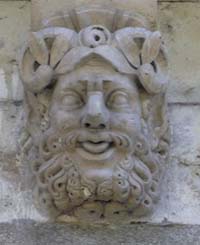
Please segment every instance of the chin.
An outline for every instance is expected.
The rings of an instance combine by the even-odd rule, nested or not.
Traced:
[[[112,178],[114,169],[117,162],[122,161],[120,160],[124,157],[122,153],[118,152],[118,148],[114,147],[112,143],[95,143],[95,144],[86,142],[74,150],[74,154],[71,154],[72,159],[84,178],[94,181],[98,184],[102,182]]]
[[[101,162],[107,161],[107,160],[112,158],[112,157],[115,152],[115,148],[113,147],[108,147],[106,150],[98,153],[94,152],[96,153],[94,153],[85,149],[86,148],[78,148],[76,151],[77,153],[82,159],[90,161]]]

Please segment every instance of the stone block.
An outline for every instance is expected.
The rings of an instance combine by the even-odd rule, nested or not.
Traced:
[[[17,104],[17,106],[8,102],[0,102],[0,136],[1,134],[0,141],[0,153],[15,153],[17,149],[17,141],[19,136],[20,126],[22,125],[21,121],[22,113],[22,106],[21,106]]]
[[[30,3],[26,1],[0,1],[0,101],[5,101],[16,100],[18,101],[23,99],[23,91],[20,80],[17,66],[17,62],[20,51],[22,45],[27,39],[28,31],[30,27],[30,8],[29,10]]]
[[[0,72],[0,82],[1,80],[0,85],[0,100],[7,100],[9,96],[8,86],[7,86],[5,77],[5,73],[3,69],[1,69]]]
[[[34,204],[32,200],[32,193],[31,189],[32,183],[31,178],[28,172],[29,165],[26,163],[22,166],[20,159],[21,159],[19,154],[17,154],[18,150],[18,144],[20,136],[20,132],[22,127],[22,116],[23,110],[22,106],[20,102],[16,102],[13,104],[10,102],[0,102],[0,167],[0,223],[7,222],[11,222],[17,219],[34,219],[39,221],[44,220],[35,209]]]
[[[200,102],[200,68],[200,57],[199,53],[200,47],[200,34],[199,30],[200,14],[200,3],[190,3],[161,3],[159,9],[159,17],[160,29],[164,38],[168,52],[169,67],[170,83],[168,92],[169,102],[181,102],[196,103]]]
[[[181,225],[167,226],[159,226],[144,224],[133,225],[108,228],[109,227],[86,227],[68,226],[65,224],[39,223],[26,220],[19,220],[9,224],[0,224],[0,237],[2,245],[34,245],[38,244],[43,245],[64,245],[62,244],[71,245],[75,245],[79,244],[84,245],[117,245],[115,244],[124,245],[170,245],[168,244],[177,245],[199,245],[200,241],[199,233],[200,231],[200,226]]]
[[[171,116],[172,132],[171,153],[171,157],[175,158],[182,164],[187,166],[192,165],[196,166],[200,165],[200,136],[199,138],[200,132],[200,108],[198,105],[190,106],[187,105],[185,106],[176,105],[171,108]]]
[[[144,221],[163,224],[200,224],[199,220],[200,210],[200,172],[199,168],[200,162],[200,137],[197,136],[200,135],[200,107],[187,105],[186,106],[174,105],[169,106],[169,112],[171,128],[171,146],[169,163],[166,167],[166,173],[162,185],[162,192],[160,200],[155,208],[155,211],[151,217]]]
[[[136,0],[126,0],[122,1],[118,0],[78,0],[70,1],[72,0],[67,1],[63,0],[56,1],[52,0],[32,0],[32,28],[33,30],[37,30],[40,28],[42,20],[47,19],[51,16],[52,16],[61,11],[65,12],[73,8],[91,4],[100,5],[122,9],[130,11],[135,11],[144,15],[148,18],[151,23],[155,23],[157,11],[157,0],[142,0],[144,1]]]
[[[6,69],[7,65],[15,61],[16,60],[16,56],[22,44],[27,38],[28,31],[30,27],[30,3],[26,1],[0,1],[0,67],[4,65],[3,69]]]
[[[7,64],[7,69],[0,68],[0,102],[11,101],[22,101],[23,99],[23,89],[21,80],[19,74],[18,66],[15,64]]]
[[[21,182],[19,174],[17,173],[18,169],[13,167],[11,171],[11,166],[9,166],[9,174],[4,170],[3,172],[2,169],[6,169],[5,164],[0,163],[1,172],[0,177],[1,186],[0,189],[0,221],[1,225],[3,223],[14,222],[14,220],[21,220],[19,219],[29,220],[31,219],[36,220],[39,222],[45,221],[45,220],[37,211],[34,206],[31,194],[30,192],[24,191],[21,188]],[[0,244],[2,244],[1,241]]]
[[[200,1],[198,0],[158,0],[158,2],[172,2],[170,3],[179,2],[179,3],[186,2],[193,2],[191,3],[195,2],[196,3]]]
[[[200,132],[200,106],[181,106],[177,105],[170,108],[170,114],[172,138],[171,145],[171,155],[165,180],[163,194],[164,202],[161,201],[166,207],[167,212],[163,208],[163,213],[169,213],[167,218],[171,223],[194,224],[199,224],[198,216],[200,215],[200,173],[199,169],[200,161],[200,139],[198,136]]]

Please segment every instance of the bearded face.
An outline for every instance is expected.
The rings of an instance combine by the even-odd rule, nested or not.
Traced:
[[[122,217],[127,217],[131,214],[141,215],[152,208],[152,201],[157,195],[157,190],[160,173],[160,168],[157,156],[150,151],[150,147],[143,131],[142,122],[142,109],[135,77],[119,74],[110,67],[101,65],[83,66],[66,75],[61,76],[54,90],[49,108],[50,126],[41,137],[39,145],[39,159],[33,168],[36,175],[38,188],[37,192],[39,203],[46,206],[50,209],[56,211],[58,215],[69,214],[81,219],[110,219]]]
[[[110,178],[114,167],[116,166],[116,162],[120,162],[128,154],[132,154],[137,135],[141,130],[141,124],[140,120],[141,111],[136,84],[129,77],[121,75],[107,68],[107,73],[104,69],[104,74],[101,74],[102,67],[89,68],[83,67],[61,78],[55,90],[52,101],[50,112],[52,130],[58,133],[61,138],[65,138],[66,145],[66,149],[73,161],[77,162],[77,166],[84,176],[96,181],[97,183]]]
[[[117,219],[134,218],[145,214],[152,209],[153,204],[159,193],[159,188],[163,170],[167,157],[169,142],[169,131],[165,99],[167,80],[164,74],[166,62],[161,36],[159,32],[152,32],[142,27],[138,27],[138,17],[123,15],[125,26],[118,30],[116,23],[116,14],[114,10],[113,15],[113,24],[107,26],[97,25],[85,26],[79,31],[57,26],[31,33],[29,42],[23,54],[20,64],[20,71],[25,90],[26,120],[26,128],[29,138],[23,140],[23,150],[27,148],[25,154],[26,162],[30,163],[35,179],[35,191],[38,207],[53,217],[69,216],[79,220],[100,222]],[[94,16],[93,10],[78,12],[77,17],[83,15],[83,20],[92,18],[84,18],[88,14]],[[133,18],[133,27],[126,26]],[[100,15],[105,11],[99,10]],[[139,26],[144,26],[142,21]]]

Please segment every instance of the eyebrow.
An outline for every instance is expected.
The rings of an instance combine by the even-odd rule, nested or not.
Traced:
[[[105,91],[109,93],[109,91],[119,89],[125,90],[129,92],[132,91],[130,92],[135,92],[136,88],[137,87],[134,87],[134,85],[132,86],[126,82],[122,83],[124,82],[118,82],[120,81],[115,82],[111,80],[105,80],[103,81],[105,85],[106,83],[107,85],[112,84],[112,87],[109,89],[110,88],[106,88],[109,90]]]
[[[83,79],[75,80],[71,82],[66,84],[66,86],[63,86],[62,90],[59,92],[63,93],[68,89],[72,89],[78,92],[80,92],[79,90],[92,91],[94,90],[99,91],[104,91],[105,93],[109,93],[114,90],[119,89],[125,90],[129,92],[131,91],[133,93],[135,89],[134,88],[134,87],[127,83],[127,81],[124,82],[119,80],[121,79],[102,79],[101,76],[95,78],[87,79],[88,78]]]
[[[79,86],[84,86],[86,84],[87,80],[74,80],[76,81],[71,81],[68,83],[64,84],[64,86],[61,86],[62,91],[63,90],[68,89],[72,87],[74,88],[75,87],[78,85]]]

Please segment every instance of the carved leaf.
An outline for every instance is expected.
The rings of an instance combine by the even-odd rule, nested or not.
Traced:
[[[143,45],[143,47],[141,53],[142,59],[142,63],[145,64],[150,63],[155,60],[158,55],[161,45],[162,39],[161,41],[161,36],[160,32],[156,31],[157,32],[153,32],[145,41]]]
[[[66,52],[70,49],[70,44],[66,37],[67,36],[61,35],[59,35],[59,37],[58,35],[53,43],[51,51],[51,56],[50,63],[51,67],[55,67],[58,63],[64,56]]]
[[[48,80],[50,80],[51,79],[53,75],[52,75],[53,73],[52,68],[51,68],[47,65],[43,65],[41,66],[37,69],[36,73],[38,77],[38,81],[39,79],[44,80],[46,81],[42,82],[45,84],[47,81]]]
[[[48,63],[49,56],[49,52],[45,42],[43,38],[42,38],[34,32],[33,31],[30,35],[29,40],[29,47],[32,54],[35,60],[40,64],[47,65]]]
[[[139,67],[140,63],[140,60],[139,55],[140,51],[137,45],[134,41],[133,39],[133,35],[130,35],[127,29],[127,32],[122,32],[118,35],[115,37],[117,41],[119,47],[125,56],[131,64],[135,67]]]
[[[51,81],[53,74],[53,70],[47,65],[41,65],[37,70],[34,75],[33,78],[34,78],[30,84],[31,88],[30,88],[31,90],[36,92],[40,91],[47,86]]]
[[[166,81],[160,73],[155,73],[151,64],[143,64],[139,69],[139,77],[140,81],[148,93],[153,94],[159,93],[164,89],[166,85]]]

